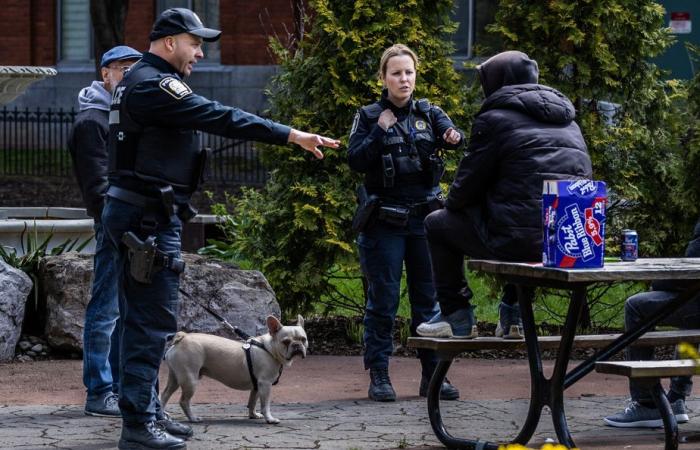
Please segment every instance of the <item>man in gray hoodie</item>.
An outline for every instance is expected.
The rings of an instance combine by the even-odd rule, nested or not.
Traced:
[[[112,91],[122,79],[124,72],[142,56],[140,52],[126,46],[117,46],[106,52],[101,59],[101,74],[103,81],[93,81],[91,85],[82,89],[78,95],[79,109],[69,137],[68,145],[71,155],[76,176],[88,214],[94,218],[96,247],[94,259],[94,275],[91,298],[86,310],[83,340],[83,381],[87,391],[85,415],[117,417],[121,414],[118,407],[118,374],[119,342],[118,321],[119,317],[117,280],[114,268],[114,257],[108,242],[104,237],[100,219],[107,187],[107,148],[109,127],[108,122]]]

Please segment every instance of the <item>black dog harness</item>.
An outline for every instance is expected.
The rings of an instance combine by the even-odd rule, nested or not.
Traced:
[[[253,370],[251,350],[251,346],[255,346],[262,349],[270,355],[274,360],[274,357],[266,347],[260,342],[254,339],[249,337],[243,345],[244,353],[245,351],[246,361],[250,377],[255,391],[258,391],[258,381],[255,375]],[[279,368],[279,373],[277,379],[271,384],[274,385],[278,384],[280,378],[283,370],[284,365],[282,363]]]
[[[231,325],[226,319],[205,305],[193,299],[192,296],[181,288],[179,288],[179,291],[191,300],[200,306],[217,319],[228,328],[233,331],[236,335],[245,341],[242,347],[243,347],[245,353],[249,374],[255,391],[258,391],[258,382],[253,370],[251,346],[255,346],[260,348],[269,354],[272,358],[276,360],[270,351],[260,342],[256,340],[247,333],[236,326]],[[278,377],[272,385],[278,384],[280,378],[283,370],[284,365],[280,364]]]

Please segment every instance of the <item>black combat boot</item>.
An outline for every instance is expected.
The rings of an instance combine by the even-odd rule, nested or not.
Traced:
[[[391,384],[387,367],[383,367],[379,368],[370,368],[370,384],[368,392],[369,398],[375,401],[386,402],[392,402],[396,400],[396,394]]]
[[[427,397],[429,383],[436,366],[435,362],[421,358],[422,374],[419,390],[419,396],[423,397]],[[443,381],[440,391],[440,400],[457,400],[459,397],[459,391],[451,384],[446,377]]]
[[[171,450],[188,448],[185,441],[168,433],[154,421],[150,421],[142,424],[123,424],[121,436],[118,446],[119,450],[137,450],[160,449]]]
[[[442,384],[440,391],[440,400],[457,400],[460,396],[458,389],[451,384],[446,377]],[[422,397],[427,397],[428,390],[430,378],[423,375],[421,379],[419,390],[419,395]]]
[[[163,412],[161,417],[156,419],[156,423],[168,433],[172,435],[183,439],[187,439],[193,435],[193,431],[191,427],[185,424],[176,421],[171,418],[169,414]]]

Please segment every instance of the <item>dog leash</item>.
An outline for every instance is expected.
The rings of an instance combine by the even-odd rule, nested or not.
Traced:
[[[252,336],[247,333],[236,326],[231,325],[224,317],[214,311],[204,304],[194,299],[191,295],[181,288],[177,289],[191,301],[198,305],[218,320],[225,326],[235,333],[239,337],[245,341],[251,340]]]
[[[225,318],[202,303],[197,301],[188,293],[181,288],[177,289],[191,301],[201,307],[224,325],[231,330],[238,336],[246,342],[242,346],[245,353],[249,374],[255,391],[258,391],[258,382],[253,370],[251,350],[251,346],[255,346],[262,349],[274,358],[274,357],[266,347],[260,342],[256,340],[251,336],[236,326],[231,325]],[[272,385],[278,384],[280,378],[284,367],[281,363],[280,365],[278,377]]]

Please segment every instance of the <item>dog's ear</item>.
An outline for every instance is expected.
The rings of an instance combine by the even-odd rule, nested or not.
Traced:
[[[270,315],[266,317],[266,322],[269,332],[273,335],[275,335],[282,327],[282,325],[279,320],[275,317],[271,315]]]
[[[304,318],[300,315],[298,315],[297,320],[296,326],[298,326],[302,328],[304,328]]]

